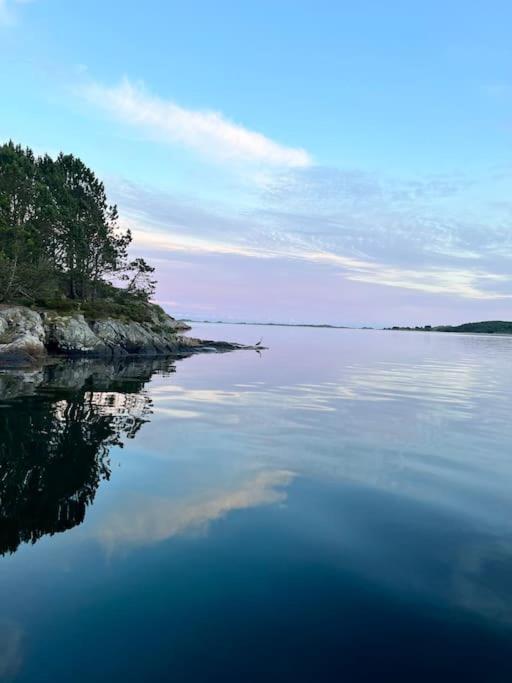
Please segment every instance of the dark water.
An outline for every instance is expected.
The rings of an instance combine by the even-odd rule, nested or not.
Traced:
[[[157,681],[449,681],[510,682],[512,678],[512,339],[415,333],[210,326],[194,331],[207,337],[254,342],[262,335],[272,349],[260,356],[253,352],[196,356],[175,362],[140,362],[118,366],[84,361],[29,375],[0,375],[0,639],[0,679],[24,682]]]

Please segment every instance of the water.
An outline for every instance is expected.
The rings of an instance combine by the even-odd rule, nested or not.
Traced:
[[[140,681],[468,681],[512,681],[512,393],[512,338],[415,333],[237,326],[197,326],[198,336],[254,343],[262,335],[270,351],[203,355],[177,361],[118,364],[79,362],[38,374],[0,374],[0,679],[23,682]]]

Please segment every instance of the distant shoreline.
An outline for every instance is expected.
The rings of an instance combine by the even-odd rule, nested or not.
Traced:
[[[334,329],[375,329],[368,327],[359,328],[343,325],[322,324],[304,323],[284,323],[262,322],[233,321],[211,320],[194,320],[185,318],[181,318],[182,322],[193,324],[214,324],[237,325],[264,326],[291,327],[325,328]]]
[[[512,321],[485,321],[465,323],[456,326],[448,325],[430,326],[432,325],[410,327],[412,326],[395,326],[384,329],[394,331],[429,332],[455,333],[458,334],[482,334],[508,336],[512,335]]]
[[[364,326],[360,327],[344,325],[306,323],[260,322],[214,320],[202,320],[182,319],[183,322],[191,324],[236,325],[274,327],[283,327],[325,329],[388,331],[453,333],[456,334],[473,334],[503,336],[512,336],[512,322],[506,321],[486,321],[467,323],[455,326],[445,325],[433,326],[429,325],[421,326],[403,326],[381,327]]]

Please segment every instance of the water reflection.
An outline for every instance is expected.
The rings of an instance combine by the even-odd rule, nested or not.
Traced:
[[[90,652],[97,656],[95,675],[100,681],[213,680],[421,680],[510,681],[512,529],[510,522],[512,341],[441,336],[272,329],[265,340],[272,349],[265,355],[195,356],[179,366],[147,362],[126,364],[74,363],[27,374],[0,375],[0,550],[13,552],[19,543],[81,525],[49,542],[23,547],[0,563],[0,673],[23,683],[41,680],[41,670],[51,681],[90,681]],[[239,341],[253,342],[258,332],[243,327]],[[217,336],[237,339],[235,331],[222,329]]]
[[[151,362],[110,363],[84,361],[63,364],[33,373],[3,374],[0,378],[0,553],[14,552],[22,542],[35,542],[44,535],[64,531],[81,523],[101,481],[110,477],[109,450],[114,446],[121,446],[124,439],[134,438],[151,413],[151,400],[144,390],[145,385],[155,371],[173,372],[175,367],[171,363]]]
[[[286,500],[285,488],[293,481],[294,472],[283,470],[257,472],[231,490],[211,490],[185,500],[164,496],[154,496],[143,494],[127,496],[118,508],[106,516],[97,532],[96,537],[109,552],[119,548],[138,547],[165,540],[187,531],[200,531],[206,529],[211,522],[223,517],[233,511],[244,510],[264,505],[280,503]]]
[[[23,635],[21,627],[17,624],[9,620],[4,619],[0,619],[0,680],[11,680],[15,677],[22,665],[22,645]]]
[[[265,466],[297,471],[306,476],[322,476],[355,482],[439,506],[444,505],[464,514],[495,523],[509,499],[511,474],[509,445],[512,441],[512,423],[509,419],[509,382],[508,357],[512,344],[499,341],[495,348],[475,348],[474,355],[457,349],[454,357],[439,348],[424,354],[420,343],[416,346],[417,355],[404,361],[399,352],[391,359],[383,359],[374,353],[359,359],[354,349],[340,362],[331,354],[324,354],[332,364],[325,379],[321,373],[323,360],[314,359],[299,372],[291,360],[288,379],[279,365],[279,380],[218,383],[214,386],[199,382],[160,383],[152,388],[154,418],[164,420],[181,416],[194,418],[196,435],[209,432],[221,436],[229,427],[229,435],[222,439],[223,450],[231,454],[234,461],[256,459]],[[303,381],[311,366],[322,381]],[[419,337],[409,336],[406,340],[414,347]],[[457,338],[463,349],[470,340]]]
[[[298,366],[286,347],[287,364],[279,359],[280,348],[262,362],[251,354],[196,358],[197,375],[180,374],[177,383],[161,377],[176,372],[173,362],[139,360],[122,363],[79,361],[28,373],[0,373],[0,553],[13,552],[22,543],[81,524],[100,482],[110,477],[109,449],[135,437],[150,415],[154,422],[145,439],[155,455],[170,460],[168,432],[172,429],[173,451],[201,464],[187,490],[188,466],[171,475],[181,481],[178,492],[168,480],[168,469],[149,463],[145,493],[127,494],[115,510],[102,518],[98,535],[108,547],[170,537],[186,527],[195,527],[228,511],[270,501],[292,472],[305,476],[335,477],[452,509],[495,524],[509,496],[510,469],[508,451],[502,445],[512,439],[512,424],[508,418],[508,381],[500,358],[511,350],[509,340],[454,339],[401,335],[384,339],[404,345],[390,353],[378,333],[361,336],[368,349],[345,333],[325,339],[323,352]],[[208,372],[217,367],[235,369],[234,375],[212,379]],[[168,490],[154,491],[157,479],[168,482]],[[215,454],[217,468],[210,471],[210,452]],[[145,385],[156,374],[149,395]],[[210,472],[203,482],[200,471]],[[325,341],[336,339],[331,349]],[[486,493],[492,487],[492,500]]]

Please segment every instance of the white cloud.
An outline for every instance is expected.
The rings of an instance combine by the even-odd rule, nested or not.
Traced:
[[[171,101],[164,100],[150,94],[140,85],[135,85],[125,78],[118,86],[109,87],[96,83],[92,83],[80,89],[80,93],[90,102],[106,111],[116,119],[144,130],[149,135],[170,144],[180,144],[202,154],[221,161],[230,161],[256,163],[278,167],[300,168],[310,166],[313,160],[304,149],[286,147],[257,132],[248,129],[227,119],[220,113],[213,111],[197,111],[186,109]]]
[[[248,194],[250,205],[240,208],[237,197],[232,204],[212,203],[126,182],[112,181],[114,200],[119,204],[123,218],[134,231],[136,246],[150,255],[166,258],[165,253],[222,254],[227,256],[263,259],[280,258],[321,264],[338,271],[345,281],[477,301],[498,301],[512,299],[512,238],[510,230],[511,205],[506,201],[509,179],[496,180],[483,173],[476,177],[460,173],[440,174],[401,179],[357,171],[323,167],[317,164],[304,169],[263,170],[269,181]]]
[[[450,295],[473,300],[500,300],[512,298],[509,274],[479,267],[460,267],[453,262],[446,265],[418,265],[414,268],[403,264],[392,264],[377,258],[341,253],[318,246],[307,240],[302,243],[296,240],[276,240],[259,244],[243,243],[232,240],[230,232],[227,240],[216,234],[205,234],[206,213],[197,217],[193,211],[188,220],[182,206],[173,211],[169,205],[169,219],[151,221],[142,211],[138,214],[125,209],[122,225],[132,228],[135,248],[162,256],[166,253],[215,254],[230,256],[263,259],[292,259],[333,266],[339,269],[342,276],[351,281],[442,295]],[[214,215],[209,220],[217,225],[222,219]],[[246,218],[241,218],[239,226],[241,233]],[[178,222],[173,221],[172,214],[180,216]],[[199,220],[199,227],[194,221]]]

